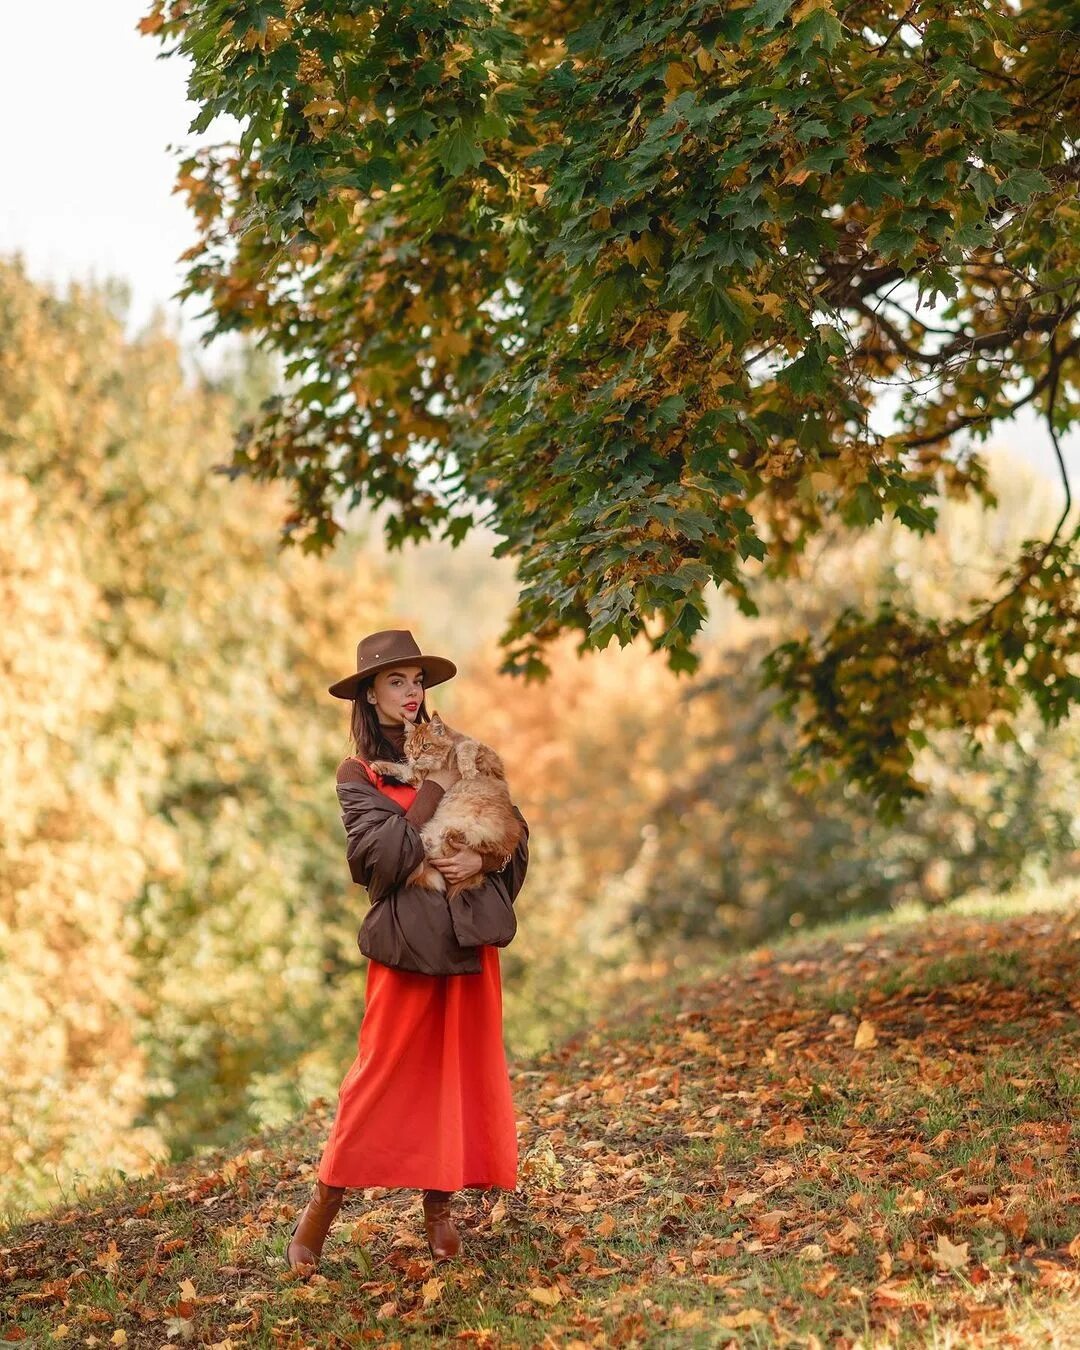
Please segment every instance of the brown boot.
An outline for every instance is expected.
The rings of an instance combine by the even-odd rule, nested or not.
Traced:
[[[346,1188],[329,1186],[318,1179],[312,1197],[292,1230],[285,1254],[286,1265],[291,1269],[300,1269],[310,1266],[309,1274],[315,1270],[327,1234],[341,1206]]]
[[[438,1261],[456,1256],[461,1246],[459,1233],[453,1223],[450,1214],[450,1198],[453,1192],[433,1190],[425,1190],[423,1200],[425,1229],[432,1256]]]

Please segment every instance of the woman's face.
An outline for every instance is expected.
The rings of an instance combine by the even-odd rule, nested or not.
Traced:
[[[379,721],[388,724],[399,724],[403,721],[413,722],[424,697],[423,671],[419,665],[403,665],[390,668],[375,674],[372,688],[367,692],[368,700],[376,705]]]

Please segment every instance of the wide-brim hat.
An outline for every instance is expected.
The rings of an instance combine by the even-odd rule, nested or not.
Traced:
[[[366,636],[358,643],[356,660],[357,670],[328,687],[329,693],[341,699],[352,699],[356,697],[361,682],[383,669],[400,664],[420,665],[425,675],[425,689],[452,678],[457,672],[457,666],[447,658],[422,653],[410,630],[384,630]]]

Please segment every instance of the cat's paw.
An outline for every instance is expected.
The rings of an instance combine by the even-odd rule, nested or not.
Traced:
[[[369,762],[369,766],[374,772],[380,776],[396,776],[400,774],[402,770],[402,766],[393,762],[378,760]]]

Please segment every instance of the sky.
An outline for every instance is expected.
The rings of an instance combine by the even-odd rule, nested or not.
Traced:
[[[31,276],[60,283],[75,278],[103,280],[112,274],[129,282],[132,295],[128,329],[135,332],[161,305],[177,330],[192,342],[207,326],[196,317],[204,301],[172,299],[184,279],[177,257],[195,241],[194,226],[182,197],[172,195],[177,158],[166,146],[198,143],[187,131],[197,107],[186,100],[187,62],[177,56],[157,60],[164,44],[137,32],[137,22],[151,8],[148,0],[55,0],[48,5],[16,4],[4,6],[4,57],[0,66],[0,183],[0,254],[23,253]],[[221,140],[220,128],[200,139]]]
[[[54,0],[48,5],[8,4],[4,16],[4,54],[0,70],[0,254],[22,253],[31,276],[63,286],[70,279],[122,278],[131,288],[128,332],[137,332],[160,306],[184,346],[193,350],[208,324],[198,316],[204,301],[174,299],[184,279],[177,257],[195,241],[195,229],[182,198],[172,194],[178,155],[169,145],[191,148],[199,140],[187,131],[197,109],[186,98],[187,64],[179,55],[158,60],[163,44],[137,32],[137,21],[149,10],[149,0]],[[1001,427],[983,450],[1011,449],[1053,482],[1055,495],[1064,503],[1051,441],[1040,421],[1024,409],[1014,423]],[[1080,433],[1075,432],[1061,444],[1076,498],[1080,495]],[[220,338],[209,349],[199,348],[199,364],[210,367],[227,346]],[[219,121],[201,140],[228,139]]]

